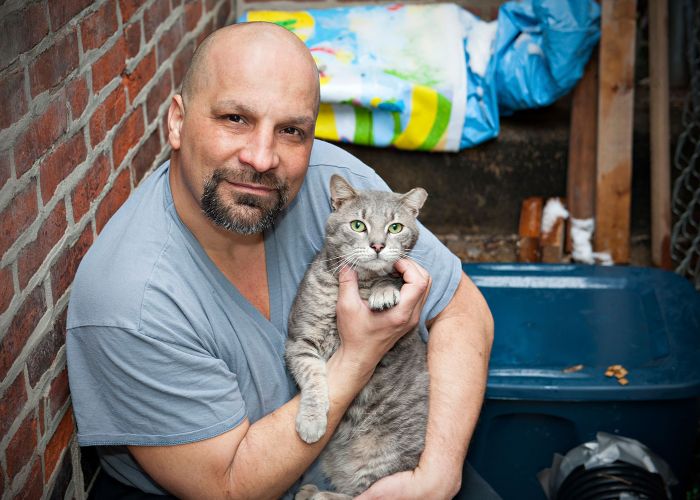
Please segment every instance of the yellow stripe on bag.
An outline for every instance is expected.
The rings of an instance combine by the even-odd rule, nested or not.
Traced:
[[[251,22],[256,21],[263,21],[277,24],[293,32],[304,42],[312,36],[315,25],[315,20],[308,12],[302,11],[260,11],[249,11],[247,14],[247,21]]]
[[[323,103],[319,107],[319,112],[316,124],[315,135],[319,138],[337,141],[339,140],[339,134],[337,128],[334,111],[331,104]]]
[[[411,104],[411,113],[408,124],[401,134],[397,137],[393,144],[398,148],[402,149],[413,150],[418,149],[427,139],[432,129],[438,113],[438,93],[430,87],[417,85],[413,88]]]

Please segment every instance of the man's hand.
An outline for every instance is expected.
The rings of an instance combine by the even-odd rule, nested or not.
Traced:
[[[420,500],[428,498],[432,500],[448,500],[454,497],[455,493],[454,488],[448,485],[452,484],[439,472],[429,472],[419,466],[414,470],[397,473],[383,478],[376,482],[366,491],[357,497],[357,500],[377,500],[381,499],[404,500]],[[461,478],[457,478],[458,485]]]
[[[341,270],[339,278],[339,292],[337,306],[337,327],[342,342],[337,354],[356,363],[359,369],[368,376],[373,372],[375,366],[388,350],[404,335],[417,325],[431,285],[431,279],[427,271],[411,260],[403,259],[396,262],[395,269],[402,274],[404,282],[400,292],[400,303],[394,307],[384,311],[372,311],[366,302],[360,298],[358,287],[357,274],[352,270],[345,268]]]

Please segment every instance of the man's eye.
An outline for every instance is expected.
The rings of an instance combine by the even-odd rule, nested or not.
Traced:
[[[236,123],[238,123],[242,122],[242,118],[241,116],[236,114],[232,114],[227,116],[229,121]]]
[[[283,133],[291,135],[302,135],[302,132],[298,129],[294,127],[287,127],[282,130]]]

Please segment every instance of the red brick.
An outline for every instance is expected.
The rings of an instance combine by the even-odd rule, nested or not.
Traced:
[[[126,109],[125,89],[120,85],[110,94],[109,94],[95,111],[90,119],[90,129],[91,145],[94,147],[103,140],[106,135],[119,121],[124,114]]]
[[[68,0],[54,1],[52,0],[48,2],[51,21],[52,30],[56,31],[70,20],[75,17],[78,13],[91,4],[94,0]]]
[[[41,193],[42,199],[45,204],[52,198],[57,186],[81,163],[85,160],[87,152],[83,130],[82,129],[72,137],[63,143],[42,161],[39,168]]]
[[[122,19],[125,24],[139,8],[141,6],[145,3],[143,0],[119,0],[120,9],[122,14]]]
[[[65,344],[66,330],[66,318],[67,310],[65,309],[56,319],[51,330],[45,334],[28,358],[27,367],[30,385],[34,388],[43,375],[52,365],[60,348]]]
[[[14,289],[12,273],[10,265],[0,269],[0,314],[4,313],[11,302],[14,294]]]
[[[145,174],[150,168],[161,150],[161,145],[157,127],[140,148],[134,157],[132,164],[134,183],[138,184]]]
[[[65,367],[55,378],[51,383],[49,395],[49,420],[53,420],[57,413],[66,403],[69,397],[69,387],[67,370]]]
[[[81,24],[81,32],[83,48],[85,52],[102,46],[118,29],[118,22],[116,12],[116,4],[112,1],[108,1],[95,11],[85,17]]]
[[[9,149],[4,151],[0,151],[0,187],[4,186],[6,182],[10,179],[11,175],[10,154]]]
[[[58,472],[55,473],[55,478],[53,482],[50,500],[64,499],[73,475],[72,462],[72,452],[69,446],[58,467]],[[45,484],[51,480],[51,478],[48,474],[45,478]],[[83,484],[89,484],[87,481]]]
[[[229,1],[224,1],[218,12],[216,16],[216,26],[219,28],[225,26],[228,20],[231,10],[231,5]]]
[[[0,436],[6,436],[8,431],[26,403],[28,398],[25,385],[24,372],[20,372],[12,383],[7,388],[0,398]]]
[[[198,36],[196,40],[196,47],[198,47],[202,44],[206,37],[214,31],[214,19],[211,19],[204,27],[201,32]]]
[[[61,421],[48,444],[44,454],[44,458],[47,478],[51,477],[62,454],[67,449],[74,432],[73,411],[70,407]]]
[[[188,1],[185,5],[185,18],[186,30],[189,32],[193,31],[196,27],[201,17],[202,11],[202,5],[201,1]]]
[[[0,131],[17,122],[27,111],[27,101],[24,89],[24,72],[22,68],[19,68],[14,71],[4,74],[0,79],[0,100],[3,104],[3,111],[0,115]]]
[[[135,101],[136,97],[144,86],[153,79],[156,69],[156,62],[155,49],[152,50],[145,56],[131,72],[127,72],[124,78],[126,87],[127,86],[129,98],[132,103]]]
[[[161,36],[158,42],[158,46],[157,50],[158,56],[158,66],[162,65],[171,55],[174,52],[185,33],[182,19],[178,18],[174,24],[164,33]]]
[[[207,12],[210,12],[214,10],[218,1],[219,0],[206,0],[206,2],[205,7]]]
[[[0,343],[0,379],[4,379],[7,373],[26,343],[27,340],[35,328],[46,309],[45,296],[44,298],[43,286],[38,285],[25,300],[11,322],[9,328]]]
[[[86,78],[84,76],[80,76],[67,84],[66,92],[71,111],[72,119],[77,120],[82,114],[87,104],[89,96],[88,91]]]
[[[114,135],[113,150],[113,162],[115,169],[118,169],[130,149],[139,142],[142,137],[144,132],[143,113],[142,107],[140,106],[134,110],[122,124]]]
[[[34,500],[42,498],[43,488],[42,473],[41,460],[37,455],[33,460],[29,474],[19,492],[13,498],[13,500]]]
[[[37,419],[32,411],[25,419],[15,433],[8,444],[6,452],[8,477],[14,478],[30,460],[36,451],[37,443]]]
[[[0,258],[20,235],[34,220],[38,213],[38,206],[36,194],[36,183],[33,179],[24,190],[19,193],[15,194],[11,202],[0,214],[0,234],[2,234],[2,238],[0,238]]]
[[[21,54],[35,46],[48,32],[48,20],[46,16],[44,2],[39,2],[25,7],[0,18],[0,33],[4,34],[0,38],[0,69],[5,68]]]
[[[124,32],[124,37],[127,48],[127,54],[129,58],[135,57],[138,53],[140,49],[141,43],[141,22],[140,21],[129,24],[125,27]]]
[[[24,289],[32,277],[44,261],[46,257],[63,235],[67,227],[65,204],[62,199],[48,216],[38,231],[36,239],[25,246],[20,253],[18,259],[18,270],[20,289]]]
[[[125,68],[126,52],[126,43],[123,37],[119,37],[111,48],[96,61],[92,66],[93,90],[95,93],[99,92],[102,88],[116,77],[122,74]]]
[[[181,50],[177,55],[173,63],[173,75],[176,88],[179,88],[186,72],[189,67],[194,51],[194,45],[191,41],[188,45],[181,49]]]
[[[161,76],[158,82],[150,90],[146,101],[147,121],[150,123],[157,118],[160,106],[165,102],[170,100],[170,96],[172,89],[172,73],[167,69]]]
[[[98,196],[102,191],[108,180],[111,169],[108,157],[103,153],[97,157],[90,168],[81,180],[76,186],[71,196],[72,200],[73,212],[75,221],[79,221],[89,209],[91,204]]]
[[[66,76],[72,72],[78,65],[79,61],[77,37],[75,33],[68,33],[66,36],[59,40],[38,56],[31,65],[29,69],[29,75],[31,91],[32,96],[36,96],[44,91],[53,87],[64,80]]]
[[[111,217],[123,203],[127,198],[130,193],[130,176],[129,169],[124,169],[115,180],[112,188],[107,195],[102,201],[99,206],[95,216],[96,230],[99,233]]]
[[[145,42],[148,43],[151,39],[158,28],[167,18],[170,13],[170,4],[166,1],[154,1],[147,9],[144,13],[143,21],[145,38]]]
[[[15,144],[15,161],[16,173],[18,178],[30,169],[34,163],[67,129],[67,111],[64,96],[58,96],[48,107],[45,112],[31,123],[23,134],[19,136]]]
[[[54,302],[57,302],[72,282],[79,264],[81,260],[92,243],[92,233],[90,225],[88,224],[81,235],[75,243],[63,251],[51,268],[52,288]]]

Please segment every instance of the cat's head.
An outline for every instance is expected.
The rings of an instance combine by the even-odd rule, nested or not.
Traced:
[[[383,275],[393,272],[393,264],[408,253],[414,246],[418,238],[418,229],[416,218],[427,197],[427,192],[421,188],[415,188],[404,194],[388,192],[355,190],[344,178],[338,175],[333,175],[330,182],[331,200],[333,208],[326,227],[327,245],[336,268],[344,262],[361,272]]]

